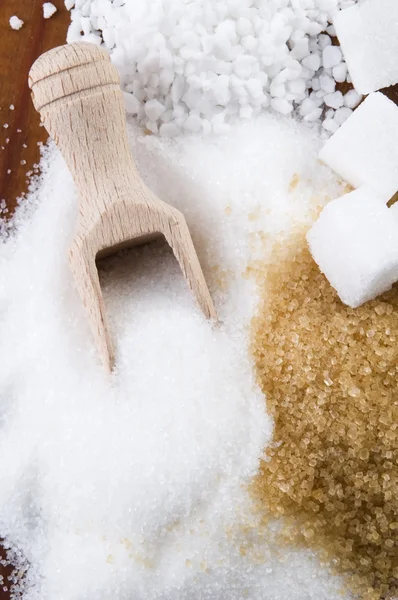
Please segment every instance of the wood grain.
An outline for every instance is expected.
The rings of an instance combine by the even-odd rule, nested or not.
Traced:
[[[77,288],[81,296],[99,353],[108,371],[112,370],[114,362],[114,346],[109,332],[95,259],[161,234],[172,249],[190,288],[206,317],[216,320],[216,312],[184,217],[178,210],[157,198],[143,182],[134,163],[127,135],[125,108],[118,72],[106,51],[91,44],[77,43],[55,48],[41,56],[33,65],[29,76],[32,98],[46,128],[60,149],[73,176],[80,198],[79,213],[76,232],[70,251],[70,261]]]
[[[51,0],[58,10],[50,19],[44,20],[42,10],[43,0],[0,0],[0,200],[4,199],[11,214],[15,207],[17,198],[23,195],[27,189],[27,174],[39,160],[40,156],[38,142],[43,142],[49,137],[44,128],[40,126],[40,119],[33,106],[28,85],[28,73],[32,64],[39,55],[49,49],[65,42],[67,29],[69,22],[69,14],[64,5],[63,0]],[[4,568],[0,563],[0,577],[4,575],[5,581],[0,586],[0,600],[9,600],[9,592],[4,590],[10,570]],[[13,14],[24,20],[24,26],[18,31],[12,30],[9,25],[9,19]],[[0,560],[5,556],[0,544]],[[10,105],[14,105],[14,110],[9,109]],[[24,160],[27,164],[20,164]],[[8,127],[4,128],[5,123]]]
[[[32,104],[28,84],[28,72],[35,59],[46,50],[64,43],[70,16],[64,5],[63,0],[51,0],[58,10],[50,19],[44,19],[42,9],[43,0],[0,0],[0,202],[3,198],[10,212],[15,208],[17,198],[27,191],[27,174],[39,160],[40,156],[38,142],[44,142],[49,135],[40,124],[40,120]],[[16,15],[24,21],[23,27],[18,31],[12,30],[9,24],[9,17]],[[12,104],[15,110],[9,109]]]

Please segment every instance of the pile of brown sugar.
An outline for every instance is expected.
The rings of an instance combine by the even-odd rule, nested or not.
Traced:
[[[275,263],[259,274],[264,297],[258,315],[254,320],[252,347],[259,381],[275,420],[274,444],[267,452],[254,486],[254,493],[265,516],[283,517],[294,526],[289,528],[290,542],[303,544],[319,551],[321,558],[343,573],[352,591],[364,599],[393,598],[398,590],[398,287],[355,310],[345,306],[312,260],[303,236],[287,248],[274,249]]]

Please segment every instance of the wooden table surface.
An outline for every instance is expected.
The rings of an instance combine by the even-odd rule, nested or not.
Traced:
[[[40,120],[32,105],[27,80],[30,67],[36,58],[45,51],[65,42],[70,16],[62,0],[51,0],[58,10],[50,19],[44,19],[42,10],[43,0],[0,0],[0,201],[4,199],[11,214],[15,207],[17,198],[21,197],[27,190],[27,174],[40,159],[38,142],[44,142],[48,137],[44,128],[40,127]],[[17,31],[10,29],[9,18],[15,14],[24,21],[23,27]],[[9,593],[2,589],[6,583],[0,586],[0,600],[9,600]],[[0,575],[7,576],[7,570],[0,565]]]
[[[58,45],[65,43],[70,14],[66,9],[63,0],[51,0],[58,10],[50,19],[44,19],[42,8],[44,0],[0,0],[0,201],[4,199],[10,212],[15,208],[16,201],[27,189],[27,174],[40,159],[38,143],[46,140],[48,136],[40,124],[40,119],[33,107],[27,82],[29,69],[36,58],[45,51]],[[14,14],[24,21],[23,27],[17,31],[10,28],[9,19]]]

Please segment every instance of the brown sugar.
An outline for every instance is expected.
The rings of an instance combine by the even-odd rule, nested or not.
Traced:
[[[355,310],[345,306],[312,260],[303,236],[285,248],[275,249],[275,263],[258,273],[263,296],[258,316],[254,319],[252,348],[259,381],[275,420],[274,443],[268,450],[252,489],[265,517],[283,517],[289,526],[289,541],[319,550],[320,557],[346,576],[347,584],[363,599],[392,598],[398,590],[398,287]]]

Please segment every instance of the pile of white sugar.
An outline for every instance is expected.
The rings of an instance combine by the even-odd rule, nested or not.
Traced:
[[[192,0],[112,0],[76,0],[68,35],[68,42],[82,40],[104,45],[110,51],[113,62],[119,69],[125,94],[127,111],[136,116],[138,123],[152,132],[167,136],[176,136],[182,131],[223,133],[235,119],[249,119],[268,109],[284,114],[294,113],[308,122],[323,123],[324,129],[333,133],[347,119],[362,98],[354,89],[343,95],[335,85],[350,80],[340,48],[333,44],[334,29],[332,22],[338,11],[354,5],[356,0]]]
[[[172,255],[163,247],[146,247],[109,260],[102,274],[102,284],[117,349],[117,367],[110,381],[104,375],[66,259],[77,211],[76,192],[64,162],[54,148],[47,150],[42,162],[43,175],[0,243],[0,455],[5,458],[0,462],[0,534],[13,551],[13,561],[20,572],[27,570],[23,583],[13,594],[26,600],[104,600],[108,598],[143,600],[278,600],[328,600],[340,598],[340,581],[328,574],[308,552],[277,548],[273,527],[259,528],[246,488],[272,435],[272,423],[254,379],[248,348],[249,325],[256,306],[255,283],[246,276],[246,267],[255,259],[269,260],[272,243],[301,225],[314,198],[336,197],[341,191],[329,170],[315,161],[320,144],[316,134],[290,120],[269,115],[233,127],[227,137],[183,137],[170,142],[140,136],[137,129],[130,128],[133,151],[143,178],[159,197],[182,210],[187,219],[222,323],[215,329],[200,314]],[[291,180],[299,183],[292,191]]]

